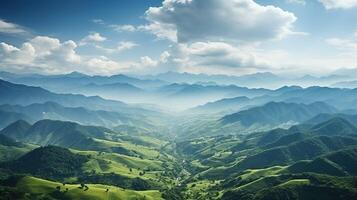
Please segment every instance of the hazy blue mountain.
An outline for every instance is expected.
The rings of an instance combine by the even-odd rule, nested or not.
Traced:
[[[285,85],[298,85],[302,86],[307,87],[314,85],[327,86],[339,81],[348,80],[352,79],[350,75],[340,74],[336,75],[336,74],[325,76],[317,77],[309,75],[304,75],[304,76],[295,78],[293,77],[288,78],[268,72],[250,74],[239,76],[217,75],[199,74],[181,73],[169,71],[171,72],[162,73],[162,74],[146,76],[143,76],[143,78],[148,79],[157,79],[169,82],[184,83],[188,83],[192,84],[198,82],[214,82],[218,84],[223,84],[227,85],[232,84],[249,87],[261,87],[263,86],[267,88],[277,88],[281,87]]]
[[[210,101],[216,101],[225,98],[231,98],[239,96],[245,96],[249,98],[254,97],[261,96],[271,91],[267,89],[251,89],[244,87],[240,87],[233,85],[209,85],[207,86],[195,84],[187,84],[185,83],[181,84],[175,83],[168,85],[164,86],[154,91],[161,101],[165,104],[172,104],[186,108],[191,108],[200,105],[204,104]]]
[[[17,104],[22,105],[28,105],[36,103],[55,102],[64,106],[69,107],[84,107],[89,108],[93,110],[103,110],[116,111],[121,113],[132,114],[153,114],[158,113],[140,108],[131,106],[122,102],[118,101],[111,100],[107,100],[97,96],[92,96],[88,97],[83,95],[61,94],[53,93],[47,90],[43,89],[39,87],[28,86],[19,84],[14,84],[6,81],[0,80],[0,94],[2,98],[0,100],[0,104],[9,104],[13,105]]]
[[[336,117],[329,120],[316,125],[309,130],[315,134],[324,135],[353,135],[357,134],[357,128],[348,121],[344,119],[339,117]]]
[[[312,86],[314,87],[302,88],[297,88],[294,90],[281,93],[278,95],[272,95],[268,94],[263,96],[257,97],[252,99],[250,103],[254,105],[267,103],[271,101],[275,101],[279,102],[280,101],[298,103],[306,103],[304,104],[312,103],[318,101],[324,102],[337,108],[341,110],[353,109],[357,108],[356,101],[357,103],[357,89],[347,89],[335,88]]]
[[[55,145],[65,147],[70,147],[84,149],[89,149],[97,143],[90,138],[99,138],[104,139],[107,134],[114,133],[110,130],[102,127],[90,126],[83,126],[76,123],[71,122],[48,120],[41,120],[30,126],[26,123],[22,121],[18,121],[14,123],[3,129],[0,133],[21,142],[30,143],[39,145],[43,146],[48,145]]]
[[[311,161],[301,161],[296,163],[291,166],[289,166],[286,170],[291,173],[297,173],[310,172],[323,174],[327,174],[335,176],[357,176],[357,168],[354,166],[357,166],[357,148],[351,148],[353,149],[342,150],[325,155],[317,158]]]
[[[336,109],[322,102],[316,102],[308,105],[304,104],[289,103],[281,102],[271,102],[262,106],[250,108],[251,109],[241,111],[230,115],[225,116],[221,119],[222,123],[227,124],[239,122],[244,126],[248,127],[254,124],[271,124],[276,125],[289,122],[302,122],[318,114],[323,113],[333,113],[337,111]]]
[[[249,98],[244,96],[240,96],[240,97],[229,98],[225,98],[217,101],[207,103],[203,105],[198,106],[189,110],[189,111],[200,112],[220,112],[235,111],[239,110],[243,107],[249,102]]]
[[[110,84],[116,84],[120,83],[125,84],[129,84],[139,88],[153,88],[161,86],[167,83],[163,81],[157,80],[145,80],[132,77],[120,74],[116,75],[108,76],[91,76],[76,72],[73,72],[69,74],[51,75],[27,74],[14,74],[6,72],[1,72],[0,77],[5,80],[16,83],[29,85],[34,86],[39,86],[52,91],[57,92],[62,92],[75,91],[76,88],[91,84],[103,85]]]
[[[331,85],[332,87],[345,88],[351,88],[349,89],[357,88],[357,81],[353,80],[354,81],[343,81],[335,83]]]
[[[0,107],[0,129],[1,129],[18,120],[23,120],[30,121],[30,122],[34,121],[34,119],[23,113],[16,112],[5,110],[7,109],[1,109]]]
[[[119,83],[105,84],[101,85],[93,83],[89,83],[91,84],[84,85],[81,89],[81,90],[85,90],[86,92],[90,92],[92,91],[93,93],[98,90],[100,90],[100,92],[118,92],[119,94],[122,93],[137,93],[145,91],[142,89],[127,83]]]
[[[168,72],[152,76],[144,76],[143,78],[153,79],[157,79],[162,80],[167,82],[186,83],[193,84],[197,82],[214,82],[221,85],[228,85],[233,84],[241,86],[252,87],[259,87],[263,85],[267,87],[276,87],[277,83],[281,84],[285,79],[283,78],[268,72],[252,74],[240,76],[215,75],[201,74],[180,73],[169,71],[171,72]]]
[[[254,101],[250,101],[252,100],[247,97],[243,96],[237,96],[239,97],[227,98],[222,99],[215,101],[206,103],[206,104],[195,107],[189,110],[190,111],[203,112],[227,112],[225,113],[232,112],[236,112],[240,110],[246,108],[244,107],[254,106]],[[278,96],[286,92],[303,89],[301,87],[297,86],[286,86],[273,90],[268,91],[264,94],[259,94],[258,96],[266,95],[267,96]]]
[[[335,118],[342,118],[348,121],[354,125],[357,125],[357,115],[346,114],[342,113],[328,114],[330,113],[324,113],[317,115],[303,123],[310,124],[318,124],[329,120]]]
[[[101,126],[112,127],[124,124],[133,124],[138,122],[141,120],[130,118],[129,116],[115,112],[106,111],[100,110],[90,110],[83,107],[64,107],[57,103],[53,102],[47,102],[43,103],[37,103],[26,106],[4,104],[6,105],[0,105],[0,110],[9,112],[14,113],[22,113],[17,115],[30,116],[28,117],[18,118],[28,121],[27,119],[32,119],[31,121],[36,121],[44,119],[48,119],[68,121],[79,122],[77,123],[88,125],[96,125]],[[12,115],[6,115],[10,117]],[[12,120],[13,122],[17,120]]]
[[[9,125],[0,131],[0,134],[4,135],[11,138],[21,140],[21,138],[25,138],[26,136],[27,131],[31,128],[31,124],[23,120],[19,120]]]

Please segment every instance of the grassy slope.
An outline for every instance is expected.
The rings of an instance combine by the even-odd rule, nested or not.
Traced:
[[[85,191],[79,188],[79,185],[71,185],[67,184],[64,186],[60,183],[50,181],[36,178],[32,177],[23,177],[17,184],[17,188],[28,193],[35,194],[43,194],[48,195],[56,190],[56,186],[60,186],[64,196],[74,200],[91,199],[95,200],[120,199],[126,200],[137,199],[145,199],[143,198],[150,200],[162,199],[159,191],[152,190],[148,191],[136,191],[124,189],[116,187],[96,184],[88,184],[89,190]],[[64,192],[67,187],[69,191]],[[105,189],[109,189],[108,193]]]
[[[6,161],[13,160],[20,157],[21,156],[35,148],[37,147],[33,145],[26,145],[19,147],[14,146],[10,146],[0,145],[0,162]]]

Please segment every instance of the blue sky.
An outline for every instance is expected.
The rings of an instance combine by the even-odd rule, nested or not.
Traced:
[[[310,74],[324,75],[342,68],[357,68],[357,62],[357,21],[357,0],[254,0],[164,0],[109,0],[105,1],[93,0],[63,0],[59,1],[37,0],[0,0],[0,70],[24,73],[45,73],[54,74],[75,71],[91,74],[115,74],[119,73],[136,74],[149,74],[170,71],[217,74],[246,74],[260,72],[271,72],[279,74],[296,75]]]

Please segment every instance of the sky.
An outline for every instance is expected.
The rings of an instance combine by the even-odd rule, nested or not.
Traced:
[[[19,73],[61,74],[76,71],[88,74],[110,75],[119,73],[141,75],[163,73],[169,71],[196,73],[240,75],[261,72],[270,72],[278,74],[295,76],[304,74],[319,75],[333,74],[337,70],[357,68],[357,0],[180,0],[60,0],[0,0],[0,70]]]

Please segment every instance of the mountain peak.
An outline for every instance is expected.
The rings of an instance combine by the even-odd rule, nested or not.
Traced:
[[[85,77],[88,75],[78,72],[79,71],[74,71],[68,74],[65,75],[68,77],[77,78],[81,77]]]

